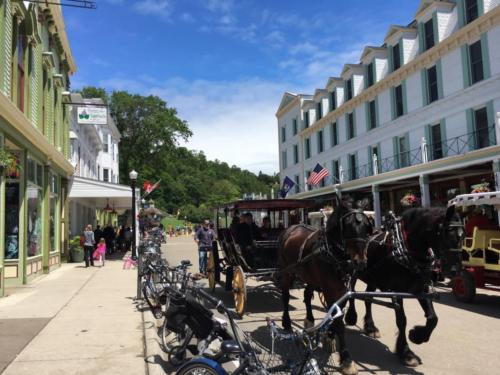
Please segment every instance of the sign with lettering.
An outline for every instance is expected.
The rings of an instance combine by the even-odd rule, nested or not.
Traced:
[[[78,124],[85,124],[106,125],[107,123],[107,107],[87,106],[82,106],[77,108],[77,120]]]

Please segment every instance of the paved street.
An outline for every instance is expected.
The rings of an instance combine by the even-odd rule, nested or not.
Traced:
[[[442,298],[436,305],[436,310],[439,316],[439,323],[429,343],[419,346],[411,344],[412,349],[422,358],[424,364],[414,369],[399,366],[398,359],[390,352],[394,349],[397,330],[393,312],[383,307],[374,306],[374,319],[383,337],[379,340],[373,340],[361,334],[358,327],[349,327],[347,337],[348,343],[353,358],[357,363],[360,374],[429,374],[433,375],[462,374],[498,374],[498,350],[500,346],[500,293],[480,290],[475,304],[468,305],[457,303],[447,288],[440,288]],[[240,323],[245,329],[254,332],[262,330],[267,316],[280,320],[281,316],[281,302],[277,293],[259,291],[249,294],[248,312]],[[191,259],[194,264],[193,271],[197,271],[197,258],[196,247],[191,237],[170,238],[167,246],[166,257],[172,264],[184,259]],[[424,324],[423,312],[415,301],[407,301],[405,305],[409,328],[416,324]],[[300,291],[293,291],[291,317],[300,325],[305,315],[305,311]],[[232,295],[218,287],[215,294],[229,303],[232,307]],[[363,304],[358,302],[358,325],[362,325]],[[316,308],[315,317],[322,318],[317,297],[314,301]],[[168,366],[164,365],[164,369],[168,371]]]
[[[86,269],[82,265],[65,264],[58,270],[26,286],[9,291],[12,294],[0,300],[0,372],[5,368],[4,375],[36,374],[40,375],[97,374],[145,374],[143,330],[142,314],[137,311],[134,303],[136,272],[122,270],[121,259],[107,261],[105,268],[95,267]]]

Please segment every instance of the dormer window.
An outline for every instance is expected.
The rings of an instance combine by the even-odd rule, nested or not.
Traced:
[[[332,111],[336,109],[337,108],[337,104],[335,88],[330,94],[330,110]]]
[[[433,19],[428,20],[424,25],[424,51],[428,50],[433,47],[435,43],[434,34],[434,30]]]
[[[317,115],[317,120],[321,119],[323,115],[322,112],[322,105],[321,100],[318,104],[317,102],[317,111],[316,109]]]
[[[392,60],[393,66],[393,71],[395,71],[401,67],[401,58],[400,49],[400,45],[399,43],[393,46]]]
[[[467,24],[473,21],[478,18],[479,14],[478,0],[464,0],[465,6],[465,16],[466,22]]]
[[[353,96],[353,85],[352,78],[346,81],[346,101],[351,100]]]
[[[374,83],[374,64],[373,62],[369,64],[366,69],[367,69],[367,87],[369,87],[373,85]]]

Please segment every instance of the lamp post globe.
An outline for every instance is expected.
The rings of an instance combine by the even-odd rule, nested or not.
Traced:
[[[138,173],[134,170],[133,170],[129,173],[129,177],[131,181],[136,181],[138,177]]]

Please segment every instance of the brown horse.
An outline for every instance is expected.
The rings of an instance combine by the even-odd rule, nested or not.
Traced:
[[[289,228],[280,236],[278,252],[281,274],[281,282],[283,309],[282,321],[284,329],[291,329],[291,320],[289,314],[290,289],[296,277],[307,284],[304,293],[304,300],[309,301],[306,305],[308,322],[314,323],[314,318],[312,313],[311,298],[315,290],[323,292],[326,301],[329,306],[346,293],[346,271],[348,263],[364,264],[366,260],[366,251],[367,239],[373,230],[373,225],[366,215],[360,210],[354,210],[349,199],[340,200],[336,195],[336,208],[328,220],[326,228],[326,242],[321,230],[305,225],[295,225]],[[332,325],[331,334],[338,337],[339,351],[341,362],[340,372],[347,375],[357,374],[357,369],[348,352],[345,341],[345,327],[342,319],[337,319]]]

